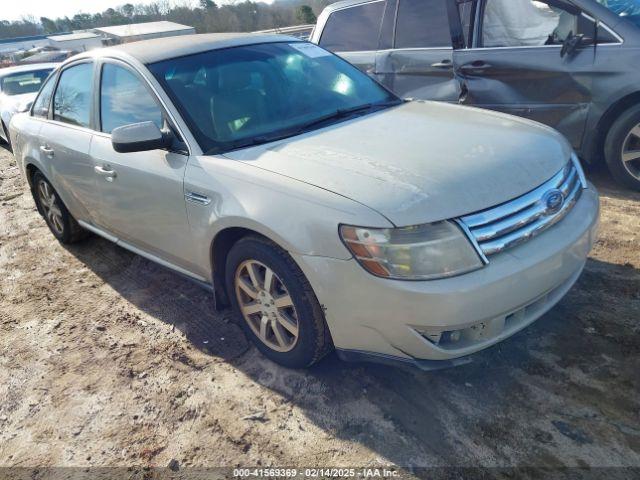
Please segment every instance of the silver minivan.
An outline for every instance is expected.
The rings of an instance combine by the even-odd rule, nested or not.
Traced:
[[[50,229],[62,243],[79,241],[90,231],[182,274],[214,291],[218,308],[231,304],[244,331],[267,357],[289,367],[308,367],[334,348],[343,359],[393,362],[428,368],[465,362],[471,354],[503,340],[533,322],[560,300],[580,275],[595,237],[598,220],[598,194],[585,178],[576,155],[562,135],[545,126],[508,115],[449,104],[402,100],[341,58],[311,43],[276,35],[211,34],[157,39],[88,52],[67,60],[45,83],[30,111],[14,116],[9,129],[17,162]]]
[[[329,5],[321,14],[310,40],[339,54],[401,97],[452,102],[514,114],[549,125],[564,134],[582,159],[590,163],[605,162],[617,181],[640,191],[640,28],[640,0],[345,0]]]

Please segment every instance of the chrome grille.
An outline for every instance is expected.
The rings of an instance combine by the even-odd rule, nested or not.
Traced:
[[[532,191],[511,201],[483,211],[462,217],[461,220],[485,256],[492,255],[522,243],[550,227],[562,219],[570,211],[580,195],[583,188],[582,175],[575,163],[578,159],[573,159],[566,166],[548,181]],[[546,195],[555,190],[561,190],[564,198],[562,205],[557,211],[550,210]]]

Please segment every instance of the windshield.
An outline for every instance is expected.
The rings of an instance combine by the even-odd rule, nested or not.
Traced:
[[[152,64],[149,68],[171,97],[190,127],[205,152],[218,153],[294,135],[360,114],[400,103],[399,99],[347,62],[319,47],[309,43],[269,43],[215,50]]]
[[[633,22],[635,25],[640,27],[640,0],[596,0],[601,4],[616,14]]]
[[[11,96],[38,92],[40,88],[52,70],[53,69],[46,69],[44,70],[40,70],[24,72],[19,72],[6,75],[0,78],[0,91],[5,94]]]

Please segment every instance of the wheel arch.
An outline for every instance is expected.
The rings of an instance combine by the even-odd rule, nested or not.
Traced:
[[[288,251],[281,243],[255,229],[246,227],[236,226],[228,226],[219,231],[214,237],[211,243],[210,250],[211,273],[214,289],[216,309],[221,309],[230,305],[228,294],[226,290],[225,280],[226,268],[226,259],[231,248],[240,240],[249,236],[253,236],[260,237],[269,241]]]
[[[609,106],[609,107],[600,118],[596,125],[595,134],[592,138],[586,152],[586,160],[590,163],[599,163],[604,162],[604,147],[607,135],[615,121],[626,111],[636,105],[640,104],[640,91],[635,91],[622,97]]]
[[[31,189],[33,189],[33,178],[36,172],[40,172],[43,176],[44,174],[35,164],[31,162],[27,162],[25,165],[25,175],[28,183]]]

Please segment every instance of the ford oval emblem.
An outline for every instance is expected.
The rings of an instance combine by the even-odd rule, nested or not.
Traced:
[[[562,209],[565,199],[564,195],[561,190],[557,189],[553,189],[546,192],[543,197],[542,201],[545,206],[545,215],[552,215],[558,213]]]

